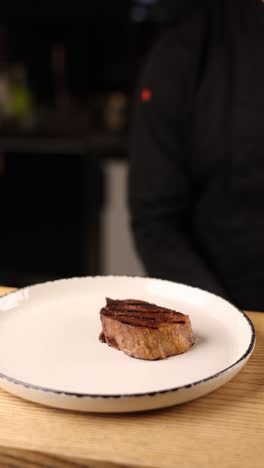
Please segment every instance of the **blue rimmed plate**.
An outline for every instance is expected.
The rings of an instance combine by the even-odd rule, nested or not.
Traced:
[[[95,412],[119,412],[142,411],[174,405],[198,398],[222,386],[237,374],[246,363],[253,351],[255,340],[255,332],[252,324],[245,314],[223,299],[207,292],[172,282],[148,278],[112,277],[89,277],[54,281],[22,289],[0,298],[0,385],[3,389],[20,397],[45,405],[72,410]],[[124,299],[141,299],[180,311],[190,316],[196,341],[192,349],[183,355],[153,362],[134,359],[102,343],[98,339],[101,328],[99,310],[105,303],[105,297]]]

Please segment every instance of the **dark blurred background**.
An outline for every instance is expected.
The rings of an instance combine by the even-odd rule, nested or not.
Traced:
[[[170,23],[180,21],[202,3],[189,0],[106,0],[86,3],[85,10],[74,4],[48,15],[47,8],[38,7],[28,15],[2,17],[0,23],[0,199],[1,203],[0,246],[0,284],[19,287],[40,281],[70,276],[104,274],[145,274],[134,252],[129,230],[129,217],[126,206],[127,142],[131,104],[139,70],[146,54],[163,29]]]

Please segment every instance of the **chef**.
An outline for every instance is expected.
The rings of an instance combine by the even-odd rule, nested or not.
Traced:
[[[202,288],[225,297],[244,309],[264,310],[264,5],[261,0],[215,0],[177,23],[168,27],[150,53],[140,77],[136,94],[130,145],[129,201],[132,228],[137,249],[149,276],[171,280]]]

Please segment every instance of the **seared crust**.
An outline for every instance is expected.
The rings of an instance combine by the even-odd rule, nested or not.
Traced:
[[[100,314],[102,325],[102,332],[100,336],[101,341],[132,356],[142,359],[152,360],[164,358],[185,352],[193,345],[194,341],[190,320],[188,316],[175,311],[139,300],[115,300],[106,298],[106,307],[101,309]]]

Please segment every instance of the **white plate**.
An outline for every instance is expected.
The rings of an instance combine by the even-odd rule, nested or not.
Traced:
[[[7,391],[23,398],[46,405],[74,410],[100,412],[122,412],[147,410],[182,403],[202,396],[218,388],[234,377],[245,364],[253,350],[255,342],[255,332],[252,324],[246,315],[224,300],[207,292],[171,282],[146,278],[112,277],[90,277],[62,280],[32,286],[0,298],[0,386]],[[192,322],[196,343],[192,349],[183,355],[155,362],[137,360],[99,342],[98,338],[101,328],[99,312],[105,301],[106,296],[120,299],[131,298],[145,300],[189,314]]]

